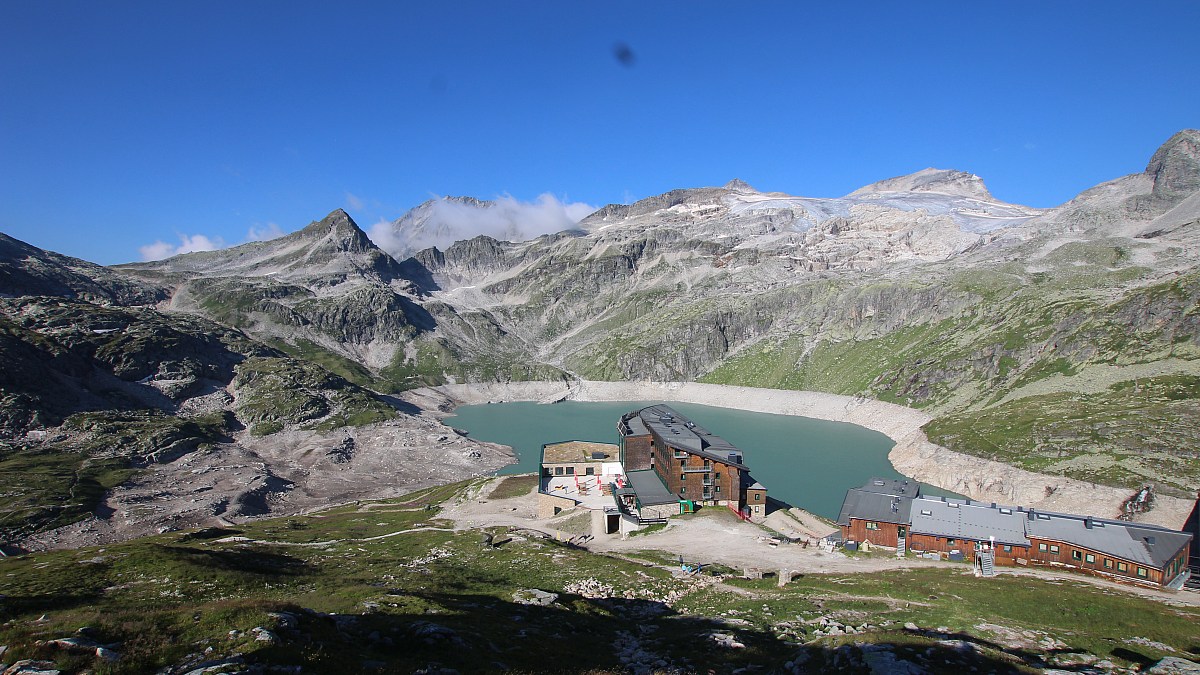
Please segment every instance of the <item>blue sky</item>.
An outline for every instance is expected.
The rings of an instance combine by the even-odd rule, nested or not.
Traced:
[[[0,4],[0,231],[39,246],[106,264],[139,259],[145,245],[199,236],[227,244],[298,228],[342,206],[365,228],[439,194],[535,201],[543,194],[597,206],[740,177],[758,188],[809,196],[839,196],[870,182],[932,166],[977,172],[999,199],[1037,206],[1055,206],[1098,182],[1141,170],[1156,147],[1181,128],[1200,126],[1200,2],[867,3],[519,2],[439,3],[363,2],[50,2]],[[633,57],[623,63],[613,51],[624,43]]]

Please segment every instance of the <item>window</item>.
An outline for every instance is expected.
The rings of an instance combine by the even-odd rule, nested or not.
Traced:
[[[1137,576],[1143,578],[1147,577],[1147,569],[1143,567],[1138,567],[1136,572]]]
[[[755,493],[755,501],[761,501],[762,495],[761,493]]]
[[[1012,509],[1010,508],[1000,507],[999,510],[1000,513],[1006,515],[1011,515],[1012,513]]]
[[[684,467],[686,464],[686,460],[684,459],[680,459],[679,465],[680,467]]]
[[[571,466],[573,467],[566,467],[566,475],[574,475],[575,469],[575,467]]]
[[[956,539],[952,538],[947,538],[946,541],[947,545],[948,545],[952,546],[956,544]]]
[[[591,475],[595,475],[595,471],[594,467],[586,467],[586,469],[585,474],[591,476]]]
[[[680,488],[680,495],[686,494],[686,486]]]
[[[552,475],[552,471],[550,467],[543,467],[543,476],[550,476]]]
[[[1076,561],[1082,561],[1082,552],[1078,550],[1072,550],[1072,559]]]
[[[1095,564],[1096,558],[1094,554],[1085,554],[1085,562],[1091,564]]]
[[[686,474],[681,474],[680,480],[681,482],[686,481]]]
[[[923,509],[920,511],[921,515],[928,516],[932,516],[932,511],[930,510]]]
[[[721,491],[721,485],[720,487],[719,485],[715,487],[715,492],[720,493]]]
[[[878,524],[874,522],[867,522],[865,526],[866,530],[878,530]]]
[[[1011,553],[1013,547],[1010,545],[1002,545],[1002,550],[1007,553]]]
[[[721,476],[722,475],[718,472],[716,473],[715,474],[715,479],[720,480]]]
[[[1039,552],[1046,552],[1048,549],[1046,544],[1044,543],[1039,543],[1038,548]]]
[[[1059,554],[1060,552],[1060,547],[1057,545],[1050,545],[1049,550],[1051,554]]]
[[[564,471],[563,467],[555,467],[554,470],[555,475],[560,476],[564,475]]]
[[[1113,562],[1110,558],[1105,558],[1104,561],[1104,567],[1110,569],[1113,567]]]
[[[1127,572],[1128,570],[1128,566],[1126,563],[1122,562],[1118,562],[1117,567],[1119,572]]]

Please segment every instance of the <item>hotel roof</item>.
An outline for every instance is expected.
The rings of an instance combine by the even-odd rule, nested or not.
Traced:
[[[542,464],[586,462],[598,462],[615,461],[619,453],[619,447],[613,444],[573,440],[543,445]]]
[[[660,404],[643,408],[637,412],[637,416],[649,431],[656,435],[669,446],[744,470],[750,470],[743,463],[742,452],[735,446],[679,413],[669,406]]]

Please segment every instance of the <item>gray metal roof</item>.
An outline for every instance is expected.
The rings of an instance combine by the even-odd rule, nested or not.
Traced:
[[[911,533],[987,542],[992,536],[998,544],[1028,546],[1029,542],[1024,529],[1024,514],[1011,507],[947,498],[922,497],[911,502]]]
[[[1087,517],[1074,515],[1032,511],[1023,514],[1027,534],[1032,537],[1061,542],[1106,553],[1110,555],[1161,569],[1191,541],[1189,534],[1152,525]]]
[[[910,506],[914,500],[908,497],[877,493],[855,488],[847,491],[838,520],[838,525],[849,525],[850,518],[876,522],[884,522],[896,524],[908,524],[910,516]]]
[[[724,439],[712,433],[666,405],[660,404],[640,409],[638,416],[648,429],[660,438],[669,446],[744,470],[750,470],[743,463],[742,451]]]
[[[1158,526],[1058,513],[1031,510],[1015,507],[948,498],[923,497],[913,501],[911,507],[911,533],[984,541],[994,536],[996,543],[1027,546],[1032,538],[1061,542],[1160,569],[1189,544],[1190,535]]]
[[[647,506],[660,504],[675,503],[679,501],[678,497],[669,491],[656,472],[651,469],[629,471],[625,475],[640,502]]]
[[[920,483],[902,479],[873,478],[858,489],[862,491],[888,495],[915,498],[920,496]]]
[[[630,429],[630,433],[635,436],[648,435],[649,431],[641,419],[637,414],[632,413],[622,418],[622,419]]]

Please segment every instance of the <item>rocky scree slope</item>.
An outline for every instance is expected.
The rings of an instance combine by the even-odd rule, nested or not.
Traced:
[[[468,380],[525,379],[560,375],[555,369],[538,365],[525,342],[502,329],[490,311],[457,307],[427,295],[434,286],[426,269],[410,260],[402,265],[378,248],[344,211],[339,210],[297,232],[272,241],[252,243],[219,251],[181,255],[162,261],[121,266],[121,270],[152,278],[171,289],[170,310],[201,314],[243,330],[298,358],[313,360],[348,379],[379,390],[394,391],[454,379]]]
[[[102,305],[66,297],[23,295],[0,299],[0,354],[8,365],[0,373],[0,546],[7,551],[99,543],[182,527],[229,523],[229,519],[300,510],[334,501],[395,494],[416,486],[492,471],[510,460],[507,450],[459,438],[435,421],[414,414],[419,411],[356,385],[313,362],[296,359],[237,330],[200,316],[142,306]],[[105,286],[107,270],[88,286],[102,298],[116,298],[116,291]]]

